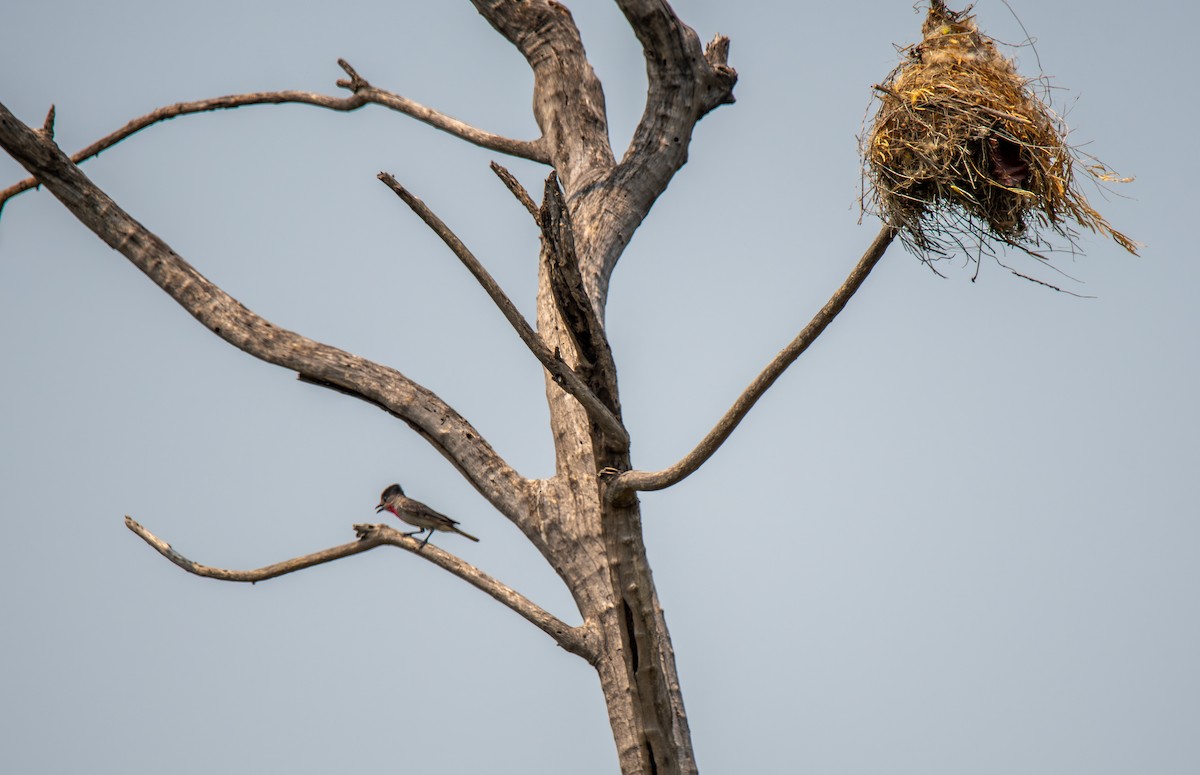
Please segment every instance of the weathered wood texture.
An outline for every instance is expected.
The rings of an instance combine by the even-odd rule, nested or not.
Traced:
[[[671,486],[703,464],[761,395],[842,309],[890,243],[894,230],[885,228],[838,292],[789,347],[772,362],[693,453],[661,473],[631,471],[629,434],[622,424],[616,365],[603,325],[610,276],[632,236],[686,159],[693,128],[712,109],[732,102],[737,73],[727,65],[728,40],[718,35],[706,48],[663,0],[616,0],[643,48],[648,78],[646,107],[629,146],[618,161],[610,145],[603,93],[567,8],[551,0],[472,0],[479,13],[525,57],[534,74],[533,110],[542,136],[528,142],[487,133],[368,83],[342,60],[348,79],[338,82],[351,96],[335,98],[304,92],[263,93],[172,105],[146,115],[75,155],[76,163],[156,122],[180,115],[252,104],[293,102],[342,111],[374,103],[402,112],[478,146],[551,165],[540,208],[505,169],[493,166],[542,230],[536,331],[524,320],[488,273],[444,223],[389,174],[382,179],[434,230],[473,273],[544,368],[557,466],[555,476],[533,482],[515,472],[463,417],[436,395],[397,371],[273,325],[221,290],[106,195],[53,143],[51,118],[42,130],[29,129],[0,105],[0,144],[34,176],[0,193],[0,203],[40,182],[101,239],[128,259],[213,333],[252,356],[297,372],[301,379],[371,402],[408,424],[446,457],[483,496],[523,532],[569,588],[584,623],[572,628],[510,588],[435,546],[424,547],[386,526],[358,525],[358,541],[255,570],[233,571],[200,565],[184,557],[130,518],[126,525],[172,562],[197,575],[232,581],[259,581],[387,545],[411,550],[499,600],[595,667],[602,687],[622,773],[693,773],[697,770],[670,638],[646,556],[637,491]]]

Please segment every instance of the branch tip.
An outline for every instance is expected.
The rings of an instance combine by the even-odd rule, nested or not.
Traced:
[[[339,79],[335,84],[340,88],[344,88],[356,93],[361,90],[370,88],[370,84],[358,74],[356,70],[343,58],[338,58],[337,63],[350,78],[348,81],[344,79]]]
[[[338,79],[336,86],[354,92],[347,97],[335,97],[304,91],[290,90],[230,95],[163,106],[130,121],[120,128],[72,155],[69,160],[77,164],[99,155],[103,151],[150,126],[181,116],[253,105],[274,104],[305,104],[341,112],[355,111],[367,104],[375,104],[404,114],[479,147],[546,164],[552,163],[543,137],[532,141],[518,140],[484,131],[400,95],[373,87],[344,59],[337,59],[338,63],[351,79]],[[38,186],[37,178],[29,177],[0,191],[0,209],[11,198]],[[42,133],[52,137],[52,114],[43,126]]]
[[[527,191],[511,172],[497,162],[492,161],[489,166],[515,197],[527,210],[533,218],[536,225],[541,226],[540,210]]]
[[[721,34],[717,34],[707,45],[705,51],[705,57],[713,68],[722,67],[728,67],[728,58],[730,43],[730,38]]]
[[[440,567],[484,592],[548,634],[562,648],[590,660],[595,657],[583,629],[569,626],[511,588],[461,559],[432,544],[425,544],[385,524],[355,524],[356,541],[254,570],[242,571],[205,566],[188,559],[126,515],[125,524],[157,551],[176,565],[194,575],[228,581],[254,583],[367,551],[385,545],[402,548]]]
[[[53,140],[54,136],[54,127],[56,115],[56,107],[52,104],[49,109],[43,124],[42,132],[49,140]]]

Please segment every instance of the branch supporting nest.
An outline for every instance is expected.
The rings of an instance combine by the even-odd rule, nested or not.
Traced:
[[[652,491],[670,487],[693,473],[719,449],[762,396],[797,358],[813,343],[842,310],[868,277],[898,233],[896,227],[884,226],[844,282],[828,301],[788,346],[779,353],[737,399],[729,410],[694,449],[674,465],[657,472],[604,470],[598,473],[607,483],[606,498],[619,503],[637,491]]]
[[[190,560],[130,517],[125,516],[126,527],[175,565],[194,575],[225,581],[256,583],[368,551],[384,545],[403,549],[421,557],[465,581],[510,608],[551,637],[562,648],[592,662],[596,658],[588,641],[586,628],[567,625],[519,593],[470,564],[432,544],[425,544],[387,525],[379,524],[357,524],[353,526],[359,540],[252,570],[233,570],[204,565]]]

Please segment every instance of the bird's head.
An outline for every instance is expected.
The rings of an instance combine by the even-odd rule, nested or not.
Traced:
[[[378,513],[388,508],[392,500],[397,496],[404,496],[403,490],[399,484],[395,483],[390,485],[382,492],[380,501],[375,510]]]

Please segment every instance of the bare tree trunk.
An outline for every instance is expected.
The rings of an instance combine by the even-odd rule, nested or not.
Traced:
[[[544,482],[538,509],[542,524],[554,527],[554,541],[549,556],[573,594],[595,646],[595,661],[623,773],[693,773],[697,771],[670,639],[645,554],[638,502],[630,497],[619,505],[606,500],[599,471],[607,467],[628,471],[630,463],[627,451],[610,451],[581,407],[550,380],[546,382],[556,454],[556,476]],[[577,365],[578,359],[562,325],[550,286],[549,271],[540,273],[539,330],[550,344],[572,354],[567,362]]]
[[[510,13],[511,5],[475,0],[480,12],[525,55],[536,75],[534,111],[565,193],[564,213],[556,211],[556,192],[548,184],[541,213],[544,247],[539,277],[538,326],[542,338],[565,358],[616,416],[620,416],[616,373],[602,323],[610,276],[631,236],[687,157],[687,146],[695,123],[715,106],[730,101],[736,74],[725,65],[727,40],[719,38],[704,52],[695,33],[679,21],[665,2],[617,0],[644,48],[650,85],[644,116],[623,159],[617,164],[609,147],[603,93],[586,59],[573,20],[561,5]],[[595,660],[623,773],[694,773],[696,765],[670,638],[647,563],[637,498],[607,499],[600,471],[630,471],[629,445],[614,443],[552,380],[546,381],[557,464],[556,476],[545,482],[539,509],[542,524],[554,525],[556,544],[546,556],[572,591],[590,637],[595,639]]]
[[[500,582],[433,545],[426,546],[385,525],[355,525],[359,541],[250,571],[225,570],[191,562],[130,518],[126,525],[167,558],[194,574],[231,581],[258,581],[387,545],[403,548],[465,579],[540,628],[564,648],[593,664],[600,681],[623,774],[697,772],[671,641],[647,560],[636,492],[670,486],[691,473],[721,444],[758,398],[840,311],[895,235],[887,226],[842,288],[789,346],[763,372],[695,451],[662,473],[632,471],[629,434],[622,423],[616,369],[603,324],[608,283],[626,244],[684,162],[694,125],[713,108],[731,102],[736,73],[727,65],[728,39],[718,36],[706,49],[663,0],[616,0],[644,49],[649,87],[644,115],[619,163],[609,144],[603,92],[584,54],[578,31],[566,7],[549,0],[472,0],[481,14],[524,55],[535,75],[534,112],[543,136],[533,141],[513,140],[481,131],[372,85],[341,60],[349,79],[337,82],[352,94],[341,99],[305,92],[257,93],[168,106],[143,117],[69,159],[53,142],[53,110],[40,132],[23,125],[0,104],[0,144],[35,176],[0,193],[0,204],[37,183],[44,184],[78,219],[128,259],[207,328],[246,353],[297,372],[301,379],[371,402],[405,422],[445,456],[490,503],[521,530],[568,586],[584,622],[573,628]],[[75,164],[154,122],[196,112],[283,101],[349,111],[371,103],[400,111],[478,145],[552,166],[540,208],[503,168],[494,167],[542,227],[536,333],[451,229],[390,175],[380,176],[446,243],[483,286],[544,368],[557,468],[553,478],[532,482],[511,468],[462,416],[437,396],[400,372],[273,325],[227,295],[93,184]]]

